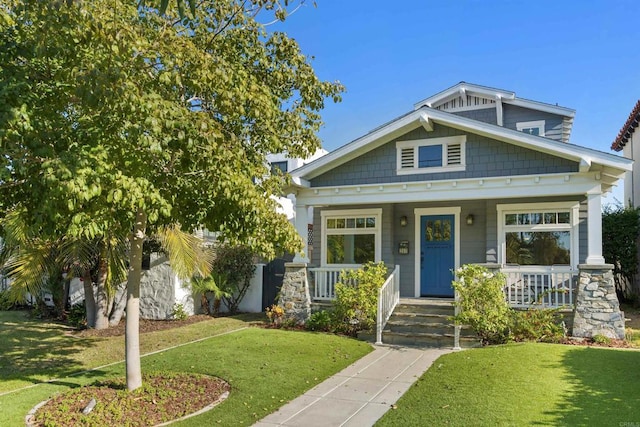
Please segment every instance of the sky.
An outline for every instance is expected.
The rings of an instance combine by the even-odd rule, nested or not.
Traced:
[[[312,1],[307,1],[284,22],[271,26],[272,30],[284,31],[299,43],[304,54],[312,58],[311,63],[321,79],[340,82],[347,87],[340,104],[328,100],[322,114],[324,125],[319,133],[324,148],[331,151],[363,135],[369,131],[413,109],[413,104],[461,81],[512,91],[519,97],[576,109],[570,142],[607,152],[640,96],[640,1],[562,1],[424,0],[380,1],[317,0],[315,8]],[[611,202],[622,199],[622,184],[607,198]]]

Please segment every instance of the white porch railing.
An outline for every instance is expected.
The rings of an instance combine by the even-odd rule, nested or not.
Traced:
[[[400,266],[396,265],[393,271],[378,292],[378,303],[376,325],[376,344],[382,344],[382,332],[388,320],[399,301],[400,275]]]
[[[513,307],[546,307],[553,308],[573,305],[578,276],[578,271],[565,266],[553,266],[545,269],[530,267],[514,267],[510,266],[501,270],[508,280],[504,289],[507,302]]]
[[[335,284],[340,281],[341,273],[344,271],[352,270],[356,268],[334,267],[316,267],[308,269],[312,273],[314,280],[314,287],[312,299],[318,301],[333,301],[335,298]]]

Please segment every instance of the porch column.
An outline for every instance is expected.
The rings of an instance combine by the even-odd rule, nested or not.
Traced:
[[[601,265],[605,264],[605,260],[602,254],[602,218],[601,195],[601,191],[598,186],[597,190],[587,193],[588,209],[588,251],[586,259],[586,264],[595,265]]]
[[[293,260],[294,263],[309,263],[310,261],[308,257],[308,205],[296,204],[295,211],[295,226],[298,233],[302,239],[303,245],[302,253],[296,253],[296,254]]]

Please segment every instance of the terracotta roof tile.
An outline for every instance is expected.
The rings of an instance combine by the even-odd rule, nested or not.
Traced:
[[[629,117],[611,146],[611,149],[615,151],[621,151],[627,142],[630,138],[636,127],[638,127],[640,120],[640,100],[638,100]]]

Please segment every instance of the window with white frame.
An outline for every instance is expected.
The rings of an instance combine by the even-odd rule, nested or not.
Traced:
[[[516,123],[516,129],[524,133],[537,136],[545,136],[545,120],[536,121],[520,122]]]
[[[382,213],[381,209],[369,209],[365,210],[321,211],[322,233],[321,261],[323,265],[354,265],[363,264],[370,261],[378,262],[381,258],[381,219]]]
[[[499,237],[500,242],[502,263],[508,265],[533,266],[576,265],[578,257],[578,218],[579,206],[576,202],[567,203],[561,203],[510,205],[498,205]]]
[[[466,163],[465,149],[466,135],[459,136],[407,141],[399,141],[396,143],[397,155],[397,174],[403,174],[430,173],[453,171],[460,171],[465,169]]]

